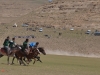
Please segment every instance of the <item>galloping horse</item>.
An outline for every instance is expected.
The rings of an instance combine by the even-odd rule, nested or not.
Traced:
[[[7,64],[11,64],[9,62],[9,57],[14,57],[15,57],[15,51],[16,53],[19,49],[20,51],[19,45],[16,45],[15,47],[11,49],[12,53],[10,54],[8,54],[6,50],[4,50],[6,49],[2,47],[1,49],[0,47],[0,57],[5,56],[7,56],[8,57],[7,60]]]
[[[30,60],[33,59],[34,59],[33,65],[35,62],[37,57],[38,61],[43,62],[39,59],[41,58],[37,55],[41,54],[38,52],[40,52],[45,55],[46,55],[46,53],[43,47],[38,47],[40,48],[32,48],[32,52],[30,52],[27,54],[22,53],[24,52],[18,51],[15,53],[16,58],[20,61],[20,66],[22,64],[27,65],[22,61],[24,60],[26,62],[25,58],[27,58],[28,62],[26,63],[29,64]],[[12,64],[15,58],[14,56],[12,62]],[[24,58],[24,59],[23,60],[23,58]]]
[[[46,55],[46,53],[43,47],[39,47],[37,48],[33,48],[32,52],[32,56],[30,53],[28,56],[29,58],[27,59],[34,59],[33,65],[34,63],[35,65],[36,58],[37,60],[38,61],[43,62],[39,59],[41,58],[38,56],[41,52],[43,55]]]

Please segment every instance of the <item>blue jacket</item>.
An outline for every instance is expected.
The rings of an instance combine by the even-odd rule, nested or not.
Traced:
[[[31,47],[35,47],[36,43],[37,42],[30,42],[29,45]]]

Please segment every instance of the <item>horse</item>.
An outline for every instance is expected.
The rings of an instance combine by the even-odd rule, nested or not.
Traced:
[[[43,47],[39,47],[38,50],[38,51],[44,55],[46,55],[46,53]],[[39,56],[38,55],[34,58],[37,58],[37,61],[40,61],[42,64],[42,61],[41,61]]]
[[[15,51],[16,53],[19,49],[20,51],[20,49],[19,45],[17,45],[9,51],[11,51],[11,53],[9,55],[4,47],[1,47],[0,50],[0,58],[4,56],[7,56],[8,57],[7,60],[7,64],[10,64],[9,61],[9,57],[16,57],[15,56]],[[12,64],[14,63],[10,63]]]
[[[36,59],[32,57],[36,57],[36,55],[38,55],[39,54],[38,50],[36,50],[35,48],[34,49],[32,49],[32,52],[27,53],[27,52],[23,52],[20,50],[20,51],[18,51],[15,53],[15,55],[17,59],[19,60],[20,65],[23,64],[25,66],[27,65],[24,62],[25,61],[27,64],[29,64],[30,59],[34,59],[34,61],[36,61]],[[12,62],[13,63],[14,59],[16,58],[14,56]],[[28,61],[25,60],[26,57]],[[28,49],[28,52],[30,49]],[[24,60],[24,61],[23,60]]]
[[[28,55],[30,58],[29,58],[31,60],[31,59],[34,59],[34,61],[33,64],[35,64],[37,58],[37,61],[40,61],[42,63],[42,61],[40,60],[40,56],[38,56],[41,52],[43,55],[46,55],[46,53],[43,47],[33,48],[32,52],[33,51],[32,54],[34,55],[32,56],[31,54],[30,55]],[[33,53],[34,53],[34,54]],[[25,59],[24,59],[25,60]]]
[[[38,61],[43,62],[40,60],[40,57],[38,56],[40,54],[40,52],[43,54],[46,55],[46,53],[43,47],[39,47],[39,48],[32,48],[31,50],[33,51],[28,53],[28,54],[26,54],[21,51],[18,51],[15,53],[16,58],[20,61],[20,65],[23,64],[24,66],[27,65],[24,62],[25,61],[28,65],[31,59],[34,59],[34,61],[33,64],[35,64],[36,58]],[[14,56],[12,62],[13,63],[13,61],[14,61],[15,57]],[[27,61],[24,59],[27,58]],[[23,61],[24,60],[24,61]]]

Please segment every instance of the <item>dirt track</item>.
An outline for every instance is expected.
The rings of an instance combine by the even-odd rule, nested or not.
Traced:
[[[100,55],[96,55],[92,54],[92,53],[87,55],[87,54],[78,53],[78,52],[73,53],[61,50],[53,50],[55,51],[51,50],[46,50],[47,54],[60,55],[72,56],[76,56],[87,57],[100,58]]]

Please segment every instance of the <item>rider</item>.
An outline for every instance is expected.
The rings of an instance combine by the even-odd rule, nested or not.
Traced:
[[[29,44],[30,52],[32,52],[31,49],[33,48],[37,48],[37,47],[39,44],[39,42],[30,42]]]
[[[10,37],[8,35],[7,37],[4,41],[3,45],[7,53],[8,56],[10,50],[9,46],[10,42]]]
[[[22,51],[25,55],[26,53],[24,52],[28,49],[28,45],[29,39],[26,39],[23,43],[22,47]]]
[[[16,43],[15,42],[15,38],[11,38],[13,39],[11,40],[9,46],[11,49],[15,47]]]
[[[29,45],[29,47],[33,47],[34,48],[35,47],[36,49],[39,44],[39,42],[30,42]]]
[[[15,38],[11,38],[13,39],[11,40],[9,45],[11,53],[10,51],[10,55],[11,54],[14,47],[15,47],[16,43],[15,42]]]
[[[39,44],[39,42],[30,42],[29,44],[30,52],[32,52],[32,48],[37,48]],[[41,56],[35,56],[35,59],[36,57],[38,62],[40,58],[40,57]]]

